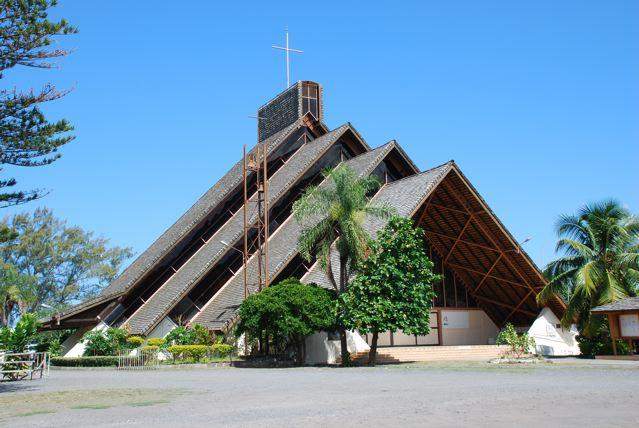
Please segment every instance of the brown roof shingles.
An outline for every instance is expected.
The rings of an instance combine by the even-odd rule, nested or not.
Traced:
[[[241,237],[243,228],[243,210],[238,210],[176,273],[171,277],[127,320],[126,324],[133,334],[147,334],[155,325],[215,264],[230,249],[221,242],[223,241],[232,245]],[[269,180],[269,204],[276,203],[306,172],[312,166],[351,128],[347,125],[343,125],[323,136],[302,145]],[[252,224],[256,221],[257,213],[257,203],[250,203],[247,208],[248,212],[248,223]],[[257,196],[253,195],[251,199],[255,202]]]
[[[190,323],[198,323],[215,330],[224,329],[228,323],[234,318],[236,310],[243,299],[243,277],[240,269],[202,309],[193,319]],[[278,272],[290,262],[297,253],[297,241],[301,231],[301,226],[290,216],[271,236],[269,242],[269,271],[272,279]],[[393,142],[344,162],[363,176],[370,174],[375,168],[395,146]],[[249,261],[247,267],[249,292],[256,292],[257,264],[257,259],[253,256]]]

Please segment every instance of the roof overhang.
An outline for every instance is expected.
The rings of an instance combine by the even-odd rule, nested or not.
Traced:
[[[454,162],[450,162],[451,168],[440,180],[414,214],[417,224],[424,229],[426,238],[445,264],[465,286],[477,303],[499,327],[510,321],[517,325],[530,325],[539,313],[536,296],[546,284],[543,274],[508,231]],[[557,297],[547,305],[561,318],[565,310],[565,303]]]

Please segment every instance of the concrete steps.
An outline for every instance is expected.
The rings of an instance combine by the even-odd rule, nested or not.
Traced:
[[[409,362],[450,361],[486,361],[498,357],[508,349],[508,346],[486,345],[465,345],[463,346],[418,346],[398,347],[378,348],[377,363],[386,364]],[[361,352],[352,355],[351,360],[356,363],[361,364],[365,364],[368,359],[368,352]]]

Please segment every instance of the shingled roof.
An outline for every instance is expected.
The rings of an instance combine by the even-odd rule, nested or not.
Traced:
[[[591,312],[600,313],[616,312],[633,311],[639,311],[639,297],[629,297],[604,305],[598,306],[592,309]]]
[[[452,167],[452,162],[444,164],[424,172],[398,180],[383,186],[371,200],[371,204],[382,206],[386,205],[395,209],[395,214],[405,217],[410,217],[440,181]],[[314,283],[326,288],[333,288],[325,272],[317,261],[301,279],[304,283]],[[365,221],[364,227],[371,237],[375,237],[378,231],[386,225],[387,219],[368,216]],[[337,252],[333,251],[331,256],[336,284],[339,280],[339,258]]]
[[[223,242],[233,245],[243,234],[243,210],[238,210],[191,258],[170,278],[125,322],[133,334],[147,334],[195,285],[230,249]],[[348,132],[357,135],[351,125],[345,124],[323,136],[302,145],[269,180],[269,204],[273,205],[278,202],[289,189],[305,175],[307,171],[317,163],[340,138]],[[256,202],[257,195],[253,195],[251,202],[247,207],[249,224],[253,224],[257,219],[257,206]],[[362,141],[362,150],[367,149],[366,144]]]
[[[242,161],[239,161],[213,186],[197,200],[195,204],[188,210],[139,256],[115,279],[97,296],[87,300],[59,314],[60,318],[68,317],[93,307],[116,299],[129,289],[141,278],[185,236],[221,202],[228,196],[229,192],[242,183]],[[279,148],[287,139],[291,135],[308,121],[307,117],[302,117],[287,127],[264,140],[269,154]]]
[[[236,310],[243,299],[244,294],[242,270],[240,269],[201,310],[192,320],[191,323],[198,323],[214,330],[223,330],[235,316]],[[297,253],[297,242],[302,228],[291,215],[270,238],[269,245],[269,271],[272,278],[276,276],[294,257]],[[368,176],[397,145],[392,142],[349,160],[344,163],[363,176]],[[251,257],[247,264],[247,272],[249,289],[251,293],[256,291],[257,265],[257,257]]]

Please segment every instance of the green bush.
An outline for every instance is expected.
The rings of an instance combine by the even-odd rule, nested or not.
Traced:
[[[85,344],[84,357],[92,356],[101,356],[112,355],[115,350],[112,342],[107,337],[103,331],[93,330],[84,334],[81,341]]]
[[[32,341],[36,338],[39,325],[35,314],[26,314],[22,316],[13,329],[6,327],[0,328],[0,349],[15,352],[23,352]]]
[[[122,328],[108,328],[106,331],[106,336],[113,345],[115,351],[119,351],[128,348],[127,342],[127,338],[129,335],[128,331]]]
[[[174,361],[181,361],[188,360],[197,362],[203,359],[207,354],[211,347],[204,345],[172,345],[167,348],[167,351],[171,354]]]
[[[84,356],[103,356],[114,355],[118,352],[129,348],[127,341],[128,332],[124,329],[120,328],[109,328],[105,331],[99,330],[92,330],[88,332],[82,337],[82,341],[85,345]]]
[[[147,339],[147,346],[153,346],[162,347],[166,344],[166,340],[163,338],[151,338]]]
[[[155,353],[159,351],[160,347],[155,345],[147,345],[140,348],[139,348],[141,352],[146,353]]]
[[[195,324],[192,328],[194,332],[194,344],[201,345],[212,345],[215,341],[215,335],[210,332],[207,328],[199,324]]]
[[[62,344],[73,332],[73,330],[66,330],[57,330],[40,332],[35,339],[36,344],[35,349],[38,352],[48,352],[52,356],[59,356],[62,350]]]
[[[216,343],[210,347],[211,351],[213,355],[219,357],[224,358],[228,357],[233,354],[234,350],[234,346],[232,345],[221,343]]]
[[[527,333],[518,334],[512,324],[508,323],[505,327],[499,334],[496,341],[498,345],[506,344],[511,347],[510,352],[515,358],[520,358],[524,355],[530,353],[531,349],[535,349],[535,342],[533,338],[529,337]]]
[[[196,332],[192,329],[188,328],[184,326],[178,326],[169,332],[165,338],[166,342],[171,345],[190,345],[195,344],[196,336]]]
[[[52,357],[50,361],[52,366],[67,367],[115,367],[118,363],[118,357],[114,356],[86,356],[84,357],[67,358],[65,357]]]
[[[128,346],[134,348],[138,348],[144,344],[145,340],[144,338],[140,336],[134,335],[135,336],[130,336],[126,338],[126,342]]]
[[[580,335],[576,338],[579,344],[581,354],[585,356],[592,357],[599,355],[612,355],[613,352],[611,340],[609,334],[599,335],[592,337],[588,337]],[[630,354],[630,348],[627,342],[617,339],[616,342],[617,355],[626,355]]]

